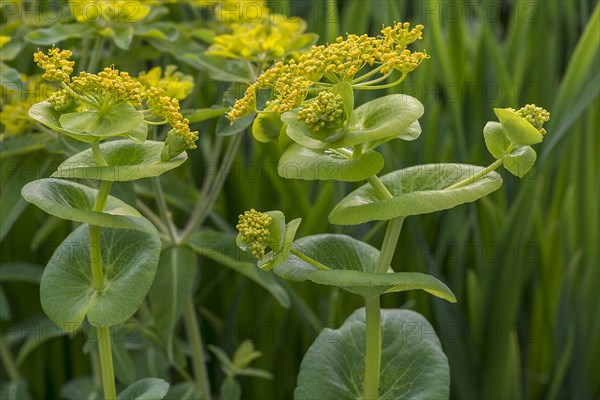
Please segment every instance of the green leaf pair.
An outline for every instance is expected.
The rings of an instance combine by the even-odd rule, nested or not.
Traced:
[[[483,131],[487,149],[496,159],[503,160],[504,167],[512,174],[520,178],[526,175],[531,169],[535,163],[537,155],[534,149],[528,145],[516,145],[508,134],[508,130],[504,128],[501,123],[490,121],[485,126]],[[531,128],[541,136],[535,128],[525,121]],[[535,137],[532,135],[532,139]]]

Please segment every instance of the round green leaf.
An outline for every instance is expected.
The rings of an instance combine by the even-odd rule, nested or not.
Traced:
[[[412,311],[395,309],[381,309],[382,333],[381,370],[378,400],[423,399],[449,399],[450,374],[448,362],[433,328],[423,316]],[[294,400],[332,399],[341,400],[354,400],[363,398],[366,330],[365,309],[361,308],[353,313],[338,330],[324,329],[308,350],[301,364],[297,387],[294,393]]]
[[[164,380],[157,378],[144,378],[130,385],[117,396],[117,400],[160,400],[165,397],[169,389],[169,384]]]
[[[293,255],[289,256],[281,265],[275,267],[274,272],[281,277],[293,281],[304,281],[308,280],[318,284],[341,287],[346,290],[366,297],[380,294],[413,290],[424,290],[433,295],[452,302],[457,302],[455,296],[445,284],[430,275],[419,273],[400,272],[378,273],[373,273],[380,251],[365,243],[344,235],[330,234],[322,234],[301,238],[293,243],[294,249],[332,269],[330,270],[321,270]]]
[[[25,40],[36,45],[55,45],[62,41],[72,38],[84,39],[92,34],[94,28],[79,23],[71,24],[64,24],[56,23],[47,28],[43,28],[32,31],[25,35]]]
[[[84,133],[73,132],[63,128],[59,121],[61,114],[57,111],[46,101],[38,103],[31,106],[28,113],[31,118],[45,126],[53,130],[64,134],[77,140],[88,143],[93,142],[98,140],[98,138]]]
[[[68,236],[53,254],[44,271],[40,287],[41,304],[46,314],[59,326],[67,332],[75,331],[81,324],[85,315],[93,326],[113,326],[124,322],[136,312],[151,286],[157,267],[161,245],[159,238],[155,235],[140,231],[119,229],[109,229],[105,228],[101,230],[101,250],[105,284],[105,290],[97,291],[93,288],[89,247],[89,225],[82,225]]]
[[[329,150],[320,150],[310,149],[294,143],[292,146],[288,147],[280,159],[278,165],[278,172],[280,176],[289,179],[316,180],[333,180],[351,182],[361,181],[378,173],[384,167],[384,160],[380,153],[373,151],[367,152],[356,158],[348,159]]]
[[[47,178],[31,182],[24,186],[21,193],[25,200],[37,206],[49,214],[65,219],[105,227],[125,229],[133,229],[147,232],[151,234],[156,234],[156,228],[135,209],[117,198],[109,196],[103,212],[92,211],[98,190],[77,183],[59,179]]]
[[[282,121],[288,125],[287,134],[295,141],[303,146],[314,149],[322,149],[348,147],[358,144],[392,138],[399,138],[405,140],[415,140],[419,135],[421,130],[408,129],[415,121],[423,115],[424,109],[422,104],[416,99],[408,95],[394,94],[373,100],[358,107],[352,112],[347,130],[341,138],[332,142],[323,142],[308,137],[303,131],[303,123],[297,119],[298,109],[282,114]]]
[[[359,224],[374,220],[387,220],[397,217],[424,214],[451,208],[464,203],[472,202],[487,195],[501,187],[502,180],[499,174],[492,172],[481,179],[466,186],[448,190],[447,187],[470,177],[484,169],[483,167],[464,164],[426,164],[395,171],[380,178],[383,183],[393,195],[392,199],[381,200],[376,191],[368,184],[362,186],[348,195],[338,203],[329,216],[330,223],[344,225]]]
[[[499,122],[489,121],[485,126],[483,132],[486,146],[489,152],[497,159],[503,158],[510,144],[505,134],[505,132],[502,126]]]
[[[283,263],[289,256],[292,243],[293,242],[298,228],[301,222],[301,218],[298,218],[291,221],[286,225],[283,239],[279,248],[272,251],[265,255],[266,256],[257,263],[259,267],[267,271]]]
[[[534,126],[525,119],[514,112],[507,109],[495,108],[494,111],[500,122],[505,130],[507,136],[514,144],[521,145],[530,145],[542,142],[543,136]]]
[[[535,163],[537,155],[534,149],[530,146],[519,146],[514,149],[505,157],[503,165],[510,172],[517,177],[521,178],[529,172]]]
[[[127,140],[116,140],[100,144],[100,148],[108,166],[102,166],[98,165],[91,149],[79,153],[63,162],[52,176],[58,178],[74,178],[113,181],[129,181],[149,177],[158,176],[181,165],[187,158],[186,151],[166,162],[161,162],[161,152],[164,146],[164,142],[152,141],[146,141],[142,143],[137,143]]]
[[[142,112],[137,110],[128,104],[124,103],[110,109],[108,113],[95,110],[74,112],[60,115],[59,120],[60,125],[68,131],[83,134],[87,134],[102,139],[115,136],[128,134],[133,131],[133,138],[140,140],[144,140],[147,133],[147,126],[144,120],[144,116]]]

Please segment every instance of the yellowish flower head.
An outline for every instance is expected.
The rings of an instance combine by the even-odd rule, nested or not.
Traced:
[[[80,22],[100,22],[101,20],[118,23],[136,23],[141,21],[150,13],[151,9],[144,1],[126,0],[70,0],[69,5],[72,13],[76,20]]]
[[[239,216],[239,222],[236,227],[244,241],[251,245],[253,255],[259,260],[264,257],[266,245],[270,238],[270,233],[269,226],[271,225],[273,218],[266,214],[257,211],[252,209]]]
[[[382,35],[377,37],[350,34],[345,37],[338,37],[335,42],[327,45],[313,46],[310,51],[294,59],[284,62],[279,62],[259,76],[256,82],[250,85],[242,98],[238,99],[228,114],[228,118],[232,121],[243,116],[256,111],[256,92],[261,89],[272,89],[274,97],[273,101],[267,102],[266,108],[272,111],[282,113],[297,107],[305,99],[307,90],[323,78],[331,82],[347,81],[351,83],[365,66],[376,66],[378,74],[387,75],[398,69],[404,75],[416,69],[424,59],[430,58],[426,53],[407,50],[406,46],[422,38],[423,25],[418,25],[411,29],[409,23],[398,23],[393,26],[381,30]]]
[[[39,51],[34,54],[34,60],[40,68],[44,69],[45,73],[42,75],[42,79],[58,82],[68,82],[74,66],[76,62],[69,60],[73,53],[69,50],[61,50],[57,48],[48,49],[47,55],[40,51]]]
[[[164,89],[164,95],[170,97],[180,100],[185,99],[192,91],[194,87],[194,80],[192,76],[184,74],[178,71],[176,66],[172,65],[168,65],[164,71],[164,75],[161,67],[156,67],[147,72],[140,73],[137,79],[144,85],[145,89],[156,88]]]
[[[304,21],[298,18],[292,19],[277,14],[272,16],[266,16],[256,23],[232,23],[230,33],[219,35],[214,38],[214,42],[207,51],[207,55],[216,55],[255,62],[263,62],[282,57],[290,51],[294,41],[304,32],[306,25]]]
[[[10,36],[0,35],[0,48],[1,48],[7,43],[11,40],[11,38]]]

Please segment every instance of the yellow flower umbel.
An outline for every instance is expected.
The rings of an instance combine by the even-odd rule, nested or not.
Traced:
[[[40,51],[34,54],[34,60],[40,68],[44,69],[45,73],[42,75],[42,79],[58,82],[69,82],[73,70],[74,62],[69,59],[74,54],[69,50],[61,50],[57,48],[51,48],[46,55]]]
[[[281,15],[270,16],[266,15],[257,23],[235,23],[231,25],[231,32],[216,36],[213,43],[205,54],[209,55],[215,55],[261,63],[282,57],[291,50],[295,40],[303,33],[306,27],[305,22],[299,19],[291,20]]]
[[[129,73],[120,71],[110,66],[96,74],[83,71],[77,76],[70,78],[75,63],[69,60],[71,52],[53,48],[46,54],[39,52],[34,55],[35,62],[46,71],[43,77],[60,83],[62,90],[49,97],[48,101],[55,111],[63,112],[69,109],[73,111],[92,111],[96,121],[102,122],[102,118],[111,119],[111,113],[116,113],[112,118],[117,120],[121,116],[132,124],[123,124],[124,120],[108,126],[119,126],[120,131],[102,133],[96,124],[81,125],[85,131],[75,133],[89,134],[103,138],[118,135],[128,136],[130,132],[149,124],[155,125],[170,124],[172,128],[168,133],[161,157],[165,162],[188,149],[195,149],[199,132],[190,130],[189,121],[182,116],[177,98],[168,96],[167,91],[177,96],[186,96],[191,90],[192,82],[182,74],[176,73],[174,67],[167,67],[165,76],[161,78],[161,69],[153,70],[149,73],[142,74],[141,81],[133,77]],[[161,118],[156,121],[153,117]]]
[[[192,76],[184,74],[178,71],[176,66],[172,65],[168,65],[164,70],[164,75],[161,67],[156,67],[147,72],[143,72],[139,74],[138,79],[144,86],[146,90],[153,88],[159,88],[164,90],[164,96],[166,96],[181,100],[185,99],[192,91],[194,87],[194,81]]]
[[[313,101],[308,102],[304,108],[298,112],[298,119],[306,123],[309,128],[314,131],[318,131],[324,128],[337,128],[341,121],[343,116],[343,109],[342,105],[343,99],[341,95],[328,92],[320,92]]]
[[[240,234],[238,240],[241,241],[251,249],[253,255],[259,260],[264,257],[266,245],[270,238],[270,232],[269,227],[271,224],[273,219],[268,215],[252,209],[239,216],[239,222],[236,227]]]
[[[347,35],[345,39],[340,37],[332,44],[311,47],[309,52],[285,62],[279,62],[259,76],[256,82],[250,85],[242,98],[238,99],[228,114],[231,121],[256,111],[256,92],[261,89],[272,89],[274,99],[266,103],[266,110],[281,113],[289,111],[298,106],[305,98],[308,90],[316,86],[329,86],[341,81],[346,81],[352,84],[353,89],[370,89],[387,88],[401,83],[409,72],[417,68],[423,60],[429,58],[425,52],[412,52],[405,47],[422,37],[423,25],[418,25],[411,29],[409,23],[398,23],[392,27],[382,28],[380,37],[372,37],[365,35]],[[401,77],[391,84],[377,85],[391,75],[396,69],[402,73]],[[374,66],[373,70],[357,76],[366,66]],[[377,72],[382,76],[370,80]],[[329,82],[318,82],[324,78]]]
[[[42,83],[39,76],[24,78],[17,88],[0,86],[0,95],[4,101],[0,115],[0,123],[3,127],[2,135],[9,135],[20,134],[24,132],[35,125],[35,121],[29,117],[28,112],[29,108],[34,104],[43,100],[49,95],[53,95],[56,91],[55,87]]]

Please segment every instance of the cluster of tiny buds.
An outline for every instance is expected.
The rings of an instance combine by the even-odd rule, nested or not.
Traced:
[[[56,111],[61,112],[65,110],[72,105],[75,99],[73,95],[70,91],[64,89],[53,93],[47,100]]]
[[[189,125],[189,120],[183,117],[180,111],[179,100],[167,96],[163,96],[164,90],[159,88],[150,88],[145,92],[144,96],[147,100],[147,104],[156,116],[164,118],[172,127],[172,132],[183,139],[187,149],[195,149],[197,140],[199,135],[197,131],[191,131]]]
[[[392,41],[400,48],[403,48],[414,42],[414,41],[422,39],[422,33],[424,26],[420,24],[416,25],[414,28],[410,29],[410,23],[406,22],[402,23],[395,23],[393,27],[385,27],[380,31],[385,39]]]
[[[334,127],[341,119],[343,115],[343,109],[342,105],[343,101],[342,95],[324,91],[318,94],[315,99],[307,103],[305,107],[298,112],[298,120],[305,122],[310,129],[314,131],[318,131],[323,128]]]
[[[543,135],[546,135],[546,130],[542,127],[545,123],[549,121],[550,117],[550,113],[546,110],[533,104],[528,104],[518,110],[509,109],[525,119],[533,126]]]
[[[272,217],[264,213],[259,212],[254,209],[252,209],[239,215],[239,223],[235,226],[245,241],[251,245],[252,249],[252,254],[259,260],[264,257],[265,245],[268,241],[270,237],[270,231],[268,228],[272,222]]]
[[[70,50],[61,50],[57,48],[48,49],[47,55],[38,50],[34,55],[34,62],[36,62],[39,67],[45,70],[45,72],[42,76],[42,78],[50,81],[61,82],[68,82],[74,66],[75,62],[70,60],[73,54]]]
[[[412,52],[409,50],[405,49],[398,55],[391,55],[391,58],[385,55],[381,58],[386,61],[384,61],[384,65],[381,69],[381,73],[387,73],[394,69],[398,70],[405,74],[410,72],[416,69],[420,64],[424,60],[430,57],[424,52]]]

